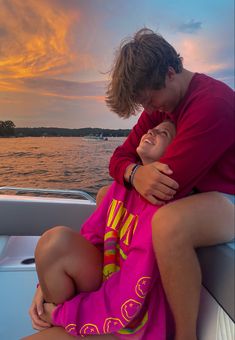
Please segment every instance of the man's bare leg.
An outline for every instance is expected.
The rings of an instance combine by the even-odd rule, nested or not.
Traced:
[[[153,243],[160,272],[164,288],[175,319],[176,331],[176,340],[196,340],[196,326],[199,304],[201,284],[201,272],[195,249],[197,247],[213,245],[229,241],[234,238],[234,205],[227,200],[223,195],[215,192],[208,192],[210,193],[197,194],[168,204],[159,209],[153,218]]]
[[[66,340],[81,339],[100,340],[118,340],[118,338],[113,335],[110,334],[106,335],[95,335],[84,337],[79,337],[81,336],[76,337],[69,335],[63,328],[59,327],[52,327],[50,328],[42,331],[32,335],[23,338],[20,340]]]
[[[44,233],[39,241],[35,251],[35,257],[36,267],[39,279],[40,286],[42,290],[44,298],[47,302],[51,302],[57,304],[64,302],[80,292],[91,291],[98,289],[102,281],[102,254],[95,246],[91,244],[78,233],[67,227],[55,227]]]

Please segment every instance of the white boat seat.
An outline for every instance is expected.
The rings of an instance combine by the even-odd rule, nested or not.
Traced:
[[[234,322],[235,318],[235,312],[234,303],[235,299],[234,292],[235,288],[234,277],[234,257],[235,241],[215,246],[207,247],[198,249],[198,255],[202,271],[202,282],[204,286],[221,306]]]

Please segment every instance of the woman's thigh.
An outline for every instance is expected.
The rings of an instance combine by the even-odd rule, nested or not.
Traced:
[[[51,229],[44,233],[38,243],[35,253],[36,264],[38,273],[40,280],[41,274],[47,278],[55,273],[67,273],[74,281],[76,287],[80,287],[80,291],[88,291],[96,289],[102,280],[102,253],[79,233],[67,227],[59,226]]]
[[[215,244],[227,242],[234,238],[234,206],[222,193],[214,192],[208,192],[193,195],[177,200],[166,205],[159,209],[155,216],[160,215],[156,220],[157,222],[162,221],[167,225],[175,224],[176,228],[175,231],[183,232],[189,239],[194,247],[214,245]]]

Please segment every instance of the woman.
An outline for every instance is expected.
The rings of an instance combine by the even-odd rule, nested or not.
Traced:
[[[173,328],[171,316],[162,287],[152,245],[151,221],[156,211],[156,206],[151,205],[132,188],[126,188],[119,184],[114,182],[100,205],[93,215],[86,221],[81,230],[81,235],[65,227],[56,227],[46,232],[39,241],[35,254],[36,266],[40,284],[37,290],[30,310],[30,314],[35,328],[43,331],[24,339],[68,339],[72,336],[87,336],[91,334],[106,339],[105,334],[122,339],[166,339],[173,335]],[[149,131],[142,137],[137,150],[143,164],[149,164],[162,156],[175,136],[175,128],[173,122],[165,121]],[[101,282],[101,265],[103,269],[103,282]],[[64,328],[55,327],[43,329],[52,325]],[[133,170],[130,180],[135,175]],[[43,305],[43,298],[48,302]]]

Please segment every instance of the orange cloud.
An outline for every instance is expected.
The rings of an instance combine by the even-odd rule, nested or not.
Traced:
[[[18,93],[35,94],[37,97],[42,96],[51,97],[55,97],[67,100],[92,100],[104,103],[105,99],[104,92],[105,94],[106,82],[102,81],[86,82],[87,83],[69,81],[57,79],[45,78],[33,77],[35,78],[22,78],[14,79],[14,81],[6,79],[0,82],[0,91],[3,93],[7,93],[11,92]]]
[[[16,79],[20,77],[51,76],[59,75],[83,69],[94,67],[94,61],[90,55],[81,51],[74,52],[71,45],[75,40],[71,38],[72,30],[72,26],[78,23],[80,18],[80,14],[78,10],[74,11],[53,5],[54,1],[44,0],[37,1],[33,0],[22,1],[20,0],[1,1],[0,22],[0,40],[1,44],[0,51],[0,75],[1,79]]]

